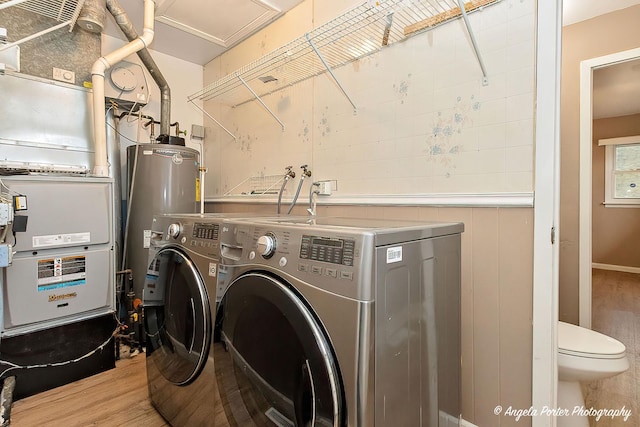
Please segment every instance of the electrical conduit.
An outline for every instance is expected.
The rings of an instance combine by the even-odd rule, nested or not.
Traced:
[[[98,59],[93,65],[91,72],[92,76],[93,96],[94,130],[95,156],[95,162],[94,175],[101,177],[105,177],[109,176],[107,155],[105,105],[104,85],[105,71],[128,56],[135,53],[149,46],[153,39],[154,33],[154,18],[155,0],[144,0],[144,21],[143,34],[139,37],[122,47]]]

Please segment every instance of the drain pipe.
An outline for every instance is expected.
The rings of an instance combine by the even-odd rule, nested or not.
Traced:
[[[155,0],[144,0],[144,20],[143,35],[132,41],[126,45],[100,58],[94,63],[91,71],[92,77],[93,97],[95,160],[94,175],[101,177],[105,177],[109,176],[107,153],[106,134],[105,102],[104,87],[105,71],[126,57],[145,48],[152,42],[154,34],[154,16]]]
[[[136,53],[158,86],[161,92],[161,106],[160,131],[159,135],[170,135],[171,94],[170,88],[166,80],[146,47]],[[139,36],[133,25],[117,0],[107,0],[106,5],[108,10],[115,19],[116,22],[127,39],[131,42],[138,38]]]

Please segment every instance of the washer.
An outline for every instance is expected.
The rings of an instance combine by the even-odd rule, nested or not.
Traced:
[[[215,417],[214,406],[215,374],[212,355],[210,351],[212,332],[212,315],[215,311],[215,298],[220,270],[219,232],[221,223],[227,215],[205,214],[168,214],[154,216],[149,251],[149,269],[147,273],[143,292],[144,322],[147,354],[146,361],[149,396],[154,407],[172,426],[212,425]]]
[[[431,223],[341,218],[225,219],[220,230],[221,263],[227,267],[228,281],[219,301],[213,339],[215,376],[225,423],[216,425],[247,426],[458,426],[460,418],[460,234],[463,230],[462,223]]]

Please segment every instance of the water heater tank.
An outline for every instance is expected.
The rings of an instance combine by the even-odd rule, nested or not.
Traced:
[[[154,215],[166,213],[195,213],[197,209],[196,191],[199,174],[199,153],[195,150],[186,147],[166,144],[139,144],[127,147],[128,179],[129,193],[128,208],[125,265],[133,271],[133,284],[136,297],[141,298],[148,265],[148,250],[150,242],[150,232]]]

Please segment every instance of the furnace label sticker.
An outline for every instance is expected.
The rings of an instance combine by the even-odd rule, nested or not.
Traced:
[[[69,287],[86,284],[86,260],[85,256],[71,256],[68,257],[45,259],[38,261],[38,276],[37,283],[39,292],[47,291]]]
[[[217,264],[215,263],[209,263],[209,270],[208,272],[209,276],[214,277],[216,277],[217,273]]]
[[[51,235],[32,236],[32,242],[33,248],[39,248],[73,244],[79,244],[90,243],[91,239],[89,231],[84,233],[74,233]]]
[[[387,264],[398,262],[402,262],[402,247],[393,247],[387,249],[386,258]]]

